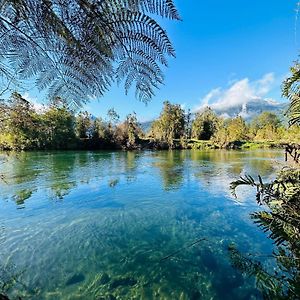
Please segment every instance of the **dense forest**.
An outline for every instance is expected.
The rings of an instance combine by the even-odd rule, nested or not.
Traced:
[[[0,114],[0,150],[85,149],[138,149],[147,148],[154,149],[219,148],[230,148],[270,146],[279,146],[285,143],[297,142],[300,138],[300,130],[297,124],[288,127],[277,115],[271,112],[263,112],[248,123],[240,115],[233,118],[223,118],[217,115],[213,110],[208,107],[192,115],[190,111],[186,111],[179,105],[166,101],[159,117],[153,121],[151,127],[147,132],[143,131],[135,113],[130,114],[122,122],[114,109],[109,110],[105,119],[95,117],[87,112],[73,113],[59,97],[43,110],[37,111],[32,104],[15,91],[8,100],[1,103]]]

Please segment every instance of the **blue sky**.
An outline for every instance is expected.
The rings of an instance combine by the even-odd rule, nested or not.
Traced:
[[[282,79],[286,76],[293,61],[297,59],[300,42],[300,21],[297,23],[297,0],[200,0],[176,0],[177,6],[183,20],[182,22],[163,21],[163,25],[167,30],[176,50],[177,57],[170,60],[169,68],[165,70],[165,85],[158,90],[151,102],[146,105],[135,99],[133,92],[126,96],[123,87],[113,86],[110,92],[100,99],[91,101],[85,108],[96,116],[105,116],[108,109],[114,107],[123,119],[126,114],[136,111],[140,121],[150,120],[158,116],[161,110],[163,101],[168,100],[174,103],[182,104],[186,108],[194,110],[203,105],[206,101],[211,104],[227,103],[228,99],[234,102],[245,90],[251,97],[270,98],[277,101],[282,101],[280,93],[280,86]],[[37,96],[29,93],[31,99]]]

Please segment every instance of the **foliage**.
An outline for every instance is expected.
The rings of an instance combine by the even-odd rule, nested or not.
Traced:
[[[164,105],[163,109],[158,119],[153,122],[150,135],[153,139],[159,142],[163,142],[167,144],[170,149],[174,146],[174,139],[180,139],[184,135],[185,131],[185,115],[184,111],[180,105],[176,104],[171,104],[170,102],[166,101]]]
[[[278,116],[275,114],[271,112],[265,111],[267,112],[263,112],[252,120],[249,130],[250,135],[252,135],[254,140],[260,141],[265,140],[271,141],[278,140],[280,137],[282,133],[280,130],[282,124]]]
[[[42,134],[40,136],[41,142],[45,142],[44,147],[52,149],[66,149],[71,148],[75,142],[75,137],[74,128],[75,118],[73,114],[69,110],[64,107],[50,107],[44,114],[40,116],[41,120],[40,125]]]
[[[300,77],[300,65],[298,60],[290,70],[291,72],[290,78],[289,76],[283,83],[282,92],[283,96],[289,99],[290,100],[290,104],[289,108],[287,112],[287,117],[288,115],[290,125],[292,125],[296,124],[300,125],[300,89],[299,85]]]
[[[281,122],[277,115],[271,112],[266,111],[264,112],[263,112],[252,120],[251,125],[252,129],[256,131],[256,132],[260,129],[262,129],[268,125],[276,129],[276,128],[280,127],[281,123]]]
[[[24,0],[1,0],[0,13],[1,74],[9,83],[16,76],[22,80],[33,78],[40,90],[47,90],[51,99],[59,96],[68,101],[72,101],[78,104],[85,102],[91,97],[102,96],[115,80],[124,82],[126,93],[134,83],[136,90],[136,96],[143,101],[149,100],[154,94],[154,90],[164,79],[161,66],[167,66],[167,56],[174,56],[175,53],[166,31],[155,21],[155,16],[176,20],[180,19],[179,15],[172,0],[104,0],[100,1],[86,0],[67,0],[63,1],[55,0],[40,1]]]
[[[76,120],[76,126],[75,130],[77,135],[80,139],[84,139],[91,138],[92,128],[92,124],[91,115],[87,112],[80,112],[77,117]]]
[[[133,114],[129,114],[126,118],[126,120],[116,128],[115,135],[116,144],[120,145],[122,148],[129,149],[133,149],[137,148],[138,144],[137,143],[142,132],[139,126],[136,115],[134,112]]]
[[[224,120],[223,121],[216,132],[212,138],[215,143],[221,148],[228,148],[232,147],[241,142],[249,140],[247,133],[248,133],[248,129],[245,122],[242,117],[239,116],[232,119],[228,119]]]
[[[123,123],[118,124],[119,117],[113,108],[108,111],[108,121],[106,122],[101,119],[93,116],[87,112],[80,112],[76,116],[61,103],[57,102],[50,106],[45,108],[43,112],[38,112],[34,110],[29,102],[24,99],[18,94],[14,93],[9,101],[3,104],[0,116],[0,126],[1,130],[0,137],[0,150],[7,150],[53,149],[105,149],[109,148],[128,149],[133,149],[138,148],[139,137],[142,133],[135,114],[130,114]]]
[[[192,138],[200,140],[210,140],[213,135],[215,134],[219,126],[220,120],[211,108],[207,107],[203,112],[197,112],[194,120],[192,124]]]
[[[76,114],[66,107],[64,103],[60,98],[56,98],[50,106],[45,106],[42,110],[36,111],[32,105],[18,93],[13,93],[9,100],[1,102],[0,111],[0,150],[57,149],[104,149],[179,148],[183,149],[190,148],[197,149],[220,148],[238,148],[273,147],[290,142],[298,143],[300,139],[300,127],[296,125],[286,128],[270,113],[263,113],[259,116],[248,126],[241,116],[230,119],[220,119],[209,107],[203,113],[197,113],[193,119],[190,111],[186,111],[179,105],[166,101],[159,117],[152,124],[149,134],[145,134],[138,123],[136,113],[129,114],[124,121],[120,123],[120,116],[113,108],[109,109],[105,119],[97,118],[86,111]]]
[[[252,213],[251,216],[254,221],[264,232],[268,232],[270,237],[277,246],[277,249],[271,257],[275,259],[277,267],[273,274],[266,272],[262,265],[248,258],[241,254],[235,249],[230,249],[234,265],[247,274],[256,276],[257,282],[266,299],[295,299],[300,297],[300,201],[300,168],[292,169],[287,169],[283,169],[274,181],[270,183],[263,183],[261,176],[257,182],[250,175],[232,183],[231,187],[234,193],[237,187],[243,185],[249,185],[255,187],[257,191],[256,197],[259,204],[268,206],[268,210]]]
[[[21,95],[15,92],[14,92],[6,103],[2,103],[2,108],[0,112],[1,116],[0,115],[1,123],[0,121],[1,132],[1,136],[0,140],[2,140],[4,144],[3,148],[6,149],[11,148],[15,150],[22,150],[27,148],[31,146],[31,143],[34,143],[34,138],[30,141],[30,137],[34,137],[36,129],[34,122],[35,121],[33,115],[34,111],[31,105],[28,101],[21,97]]]
[[[287,128],[284,127],[280,127],[278,130],[278,134],[284,142],[293,143],[299,143],[300,139],[300,125],[293,124],[295,125],[292,125]]]

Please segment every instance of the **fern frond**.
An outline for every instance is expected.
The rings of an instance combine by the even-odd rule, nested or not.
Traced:
[[[39,88],[47,90],[50,97],[62,96],[73,101],[74,96],[78,101],[87,101],[87,95],[92,94],[98,96],[102,96],[115,80],[120,81],[125,80],[125,91],[134,83],[137,97],[142,100],[147,101],[154,95],[154,90],[164,81],[161,65],[167,66],[167,56],[175,56],[175,52],[167,33],[155,20],[155,15],[179,21],[180,17],[172,0],[104,0],[100,1],[84,0],[42,0],[38,1],[30,0],[2,0],[0,4],[0,44],[4,54],[0,56],[1,61],[9,60],[10,68],[18,73],[19,78],[34,79]]]
[[[291,73],[290,77],[286,79],[283,83],[282,90],[282,95],[287,98],[290,102],[289,108],[288,109],[286,113],[289,119],[289,124],[292,125],[296,124],[300,124],[300,84],[299,86],[300,78],[300,66],[299,62],[296,62],[294,66],[291,69]]]

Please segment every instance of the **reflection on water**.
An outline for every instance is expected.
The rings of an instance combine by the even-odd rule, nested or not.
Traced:
[[[1,211],[0,215],[5,238],[0,238],[1,256],[0,283],[11,282],[1,289],[13,298],[19,296],[25,299],[252,299],[260,299],[252,279],[246,278],[232,268],[227,249],[230,243],[235,243],[242,251],[258,253],[272,253],[273,246],[249,219],[249,212],[258,209],[251,190],[239,196],[242,202],[237,203],[230,195],[229,184],[232,180],[245,173],[260,174],[266,178],[275,176],[274,161],[280,160],[282,155],[279,151],[208,151],[164,151],[158,152],[82,152],[22,153],[16,157],[11,154],[1,166],[1,173],[5,175],[6,183],[0,182]]]

